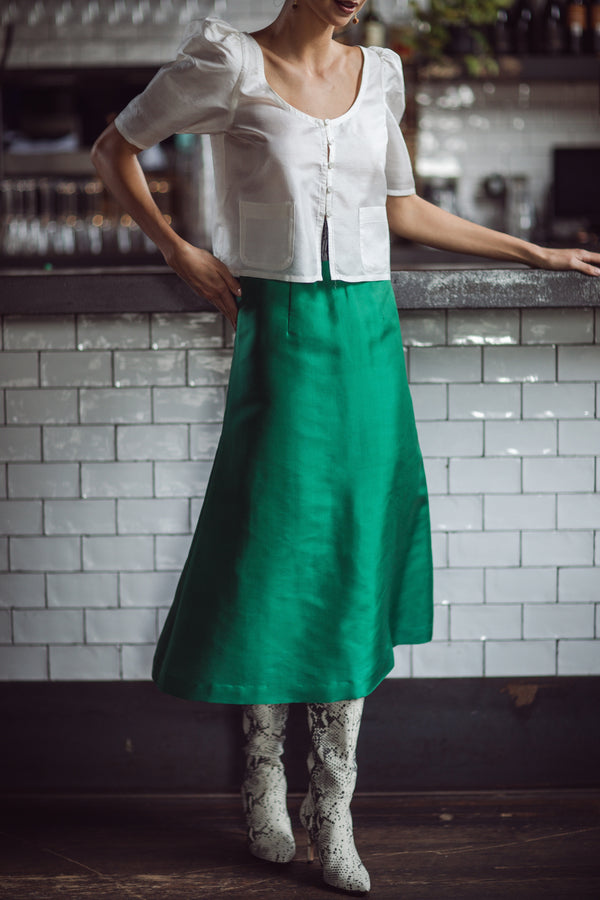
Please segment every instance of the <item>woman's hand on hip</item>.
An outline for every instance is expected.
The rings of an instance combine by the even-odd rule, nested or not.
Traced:
[[[164,253],[165,261],[195,292],[211,301],[225,316],[235,329],[237,320],[238,308],[234,297],[242,295],[239,282],[231,273],[226,265],[209,252],[194,246],[181,239],[176,246]]]

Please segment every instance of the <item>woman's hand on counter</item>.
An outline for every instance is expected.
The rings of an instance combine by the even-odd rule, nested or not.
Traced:
[[[387,196],[387,212],[390,229],[395,233],[409,240],[439,249],[482,256],[489,258],[523,263],[532,267],[557,270],[575,270],[591,276],[600,275],[600,254],[580,249],[560,249],[546,248],[498,231],[477,224],[450,213],[414,194],[406,196]]]
[[[240,284],[225,265],[208,251],[196,247],[180,239],[176,244],[163,253],[166,262],[195,292],[211,301],[225,316],[235,329],[237,321],[238,308],[234,296],[240,297],[241,293]]]
[[[600,253],[593,252],[582,249],[571,249],[539,248],[542,252],[542,259],[538,267],[553,270],[575,270],[591,276],[600,276]]]

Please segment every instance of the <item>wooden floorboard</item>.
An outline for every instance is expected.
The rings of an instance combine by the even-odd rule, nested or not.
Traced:
[[[201,795],[64,795],[54,796],[1,797],[0,899],[87,900],[192,900],[196,898],[309,900],[343,895],[322,884],[319,865],[304,863],[305,839],[297,828],[298,858],[286,866],[263,863],[247,853],[238,797]],[[600,897],[600,791],[567,791],[440,793],[356,796],[353,805],[356,843],[372,878],[371,899],[384,900],[525,900]],[[301,797],[290,797],[290,809],[295,824]]]

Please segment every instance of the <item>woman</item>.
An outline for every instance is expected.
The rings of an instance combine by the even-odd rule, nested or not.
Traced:
[[[325,882],[348,891],[368,891],[370,879],[354,847],[349,806],[356,778],[355,750],[364,698],[392,670],[394,645],[431,640],[432,570],[427,490],[406,377],[399,326],[389,272],[389,227],[403,237],[436,247],[599,276],[600,255],[578,250],[548,250],[452,216],[416,196],[409,159],[398,124],[405,105],[400,59],[388,50],[344,46],[331,40],[334,30],[356,20],[363,2],[352,0],[287,0],[274,23],[250,36],[214,18],[194,24],[174,63],[166,66],[101,135],[93,150],[93,160],[106,185],[162,252],[166,261],[195,291],[211,300],[237,330],[222,434],[193,543],[155,654],[153,678],[163,690],[184,698],[243,704],[247,767],[242,790],[251,852],[264,859],[287,863],[295,854],[281,757],[289,702],[307,702],[311,738],[309,791],[301,807],[301,820],[320,857]],[[136,154],[178,130],[211,134],[217,193],[213,254],[188,244],[169,227],[153,203]]]

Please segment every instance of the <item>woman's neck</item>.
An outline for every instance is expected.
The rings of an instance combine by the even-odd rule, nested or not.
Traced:
[[[300,63],[310,70],[325,69],[339,48],[332,38],[335,27],[308,7],[300,3],[293,9],[291,0],[287,1],[275,20],[269,25],[254,34],[258,42],[277,55],[283,57],[289,61]]]

